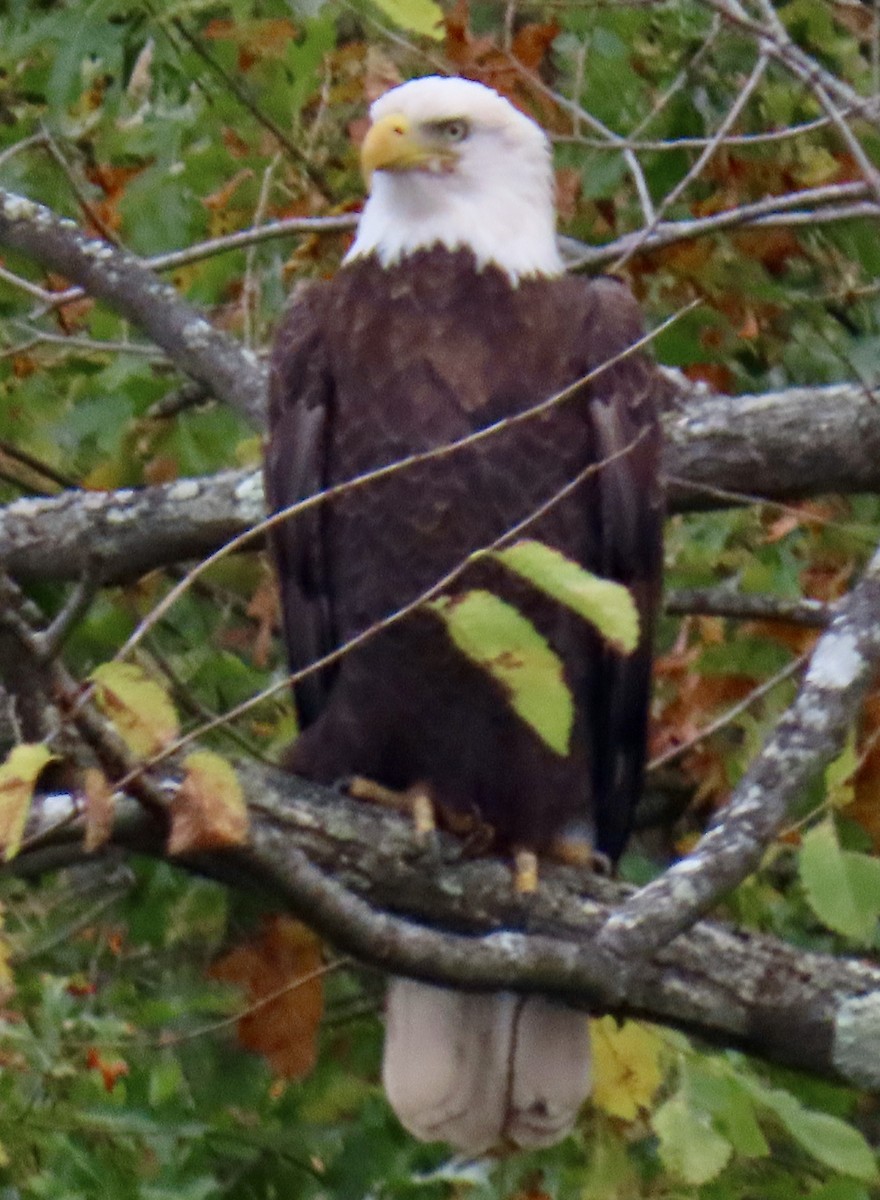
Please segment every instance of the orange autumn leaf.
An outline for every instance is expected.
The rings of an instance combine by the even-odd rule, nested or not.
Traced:
[[[445,15],[445,54],[462,76],[481,82],[494,89],[521,110],[538,119],[548,130],[569,128],[570,119],[540,85],[531,81],[528,72],[535,74],[543,62],[558,31],[556,24],[528,24],[521,27],[514,37],[510,50],[500,45],[493,34],[475,33],[471,25],[469,0],[458,0]]]
[[[317,1038],[323,1011],[323,967],[320,941],[306,926],[286,916],[274,916],[266,921],[260,935],[250,943],[237,947],[215,962],[210,971],[211,978],[239,986],[253,1007],[237,1023],[238,1038],[243,1046],[266,1057],[277,1074],[288,1079],[302,1078],[313,1069],[317,1056]]]
[[[297,27],[287,18],[272,18],[256,19],[245,21],[216,18],[207,23],[201,35],[210,40],[230,41],[238,48],[238,67],[244,73],[262,59],[284,59],[288,53],[289,43],[297,37]]]
[[[211,751],[200,751],[190,755],[184,760],[185,776],[171,806],[171,827],[167,852],[172,855],[214,850],[242,844],[247,840],[248,818],[242,790],[234,769],[228,761]]]
[[[525,24],[515,33],[511,47],[511,52],[514,58],[530,71],[538,71],[551,49],[554,41],[560,32],[560,26],[554,20],[543,24],[534,22]]]
[[[860,825],[870,838],[875,850],[880,850],[880,779],[880,692],[875,688],[865,699],[859,724],[857,746],[857,766],[852,778],[853,801],[845,809],[846,816]]]
[[[168,483],[172,482],[179,478],[180,472],[179,463],[176,457],[170,454],[158,454],[146,462],[143,468],[144,482],[153,485]]]
[[[225,210],[233,195],[242,183],[249,181],[253,178],[253,171],[248,168],[242,168],[221,186],[212,193],[202,198],[201,202],[207,208],[215,212]]]
[[[88,1068],[100,1072],[104,1088],[108,1092],[112,1092],[118,1080],[129,1073],[128,1063],[121,1059],[105,1059],[95,1047],[89,1049],[86,1061]]]

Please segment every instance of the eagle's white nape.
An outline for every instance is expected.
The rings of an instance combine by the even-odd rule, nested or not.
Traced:
[[[373,122],[390,113],[402,113],[414,127],[465,118],[470,134],[457,145],[454,169],[437,173],[421,170],[377,171],[347,261],[375,255],[388,267],[410,254],[439,244],[449,249],[471,249],[479,270],[491,264],[503,270],[515,285],[521,278],[562,275],[564,268],[555,237],[554,181],[550,143],[538,125],[490,88],[470,80],[429,76],[407,82],[382,95],[370,108]]]

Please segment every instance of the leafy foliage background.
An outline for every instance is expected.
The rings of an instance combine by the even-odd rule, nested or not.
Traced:
[[[248,346],[262,353],[293,282],[335,270],[349,234],[321,231],[212,252],[206,241],[277,219],[354,213],[362,195],[355,148],[368,100],[404,76],[456,69],[494,84],[536,114],[554,135],[563,231],[584,245],[613,247],[600,264],[625,271],[654,323],[696,298],[702,302],[658,338],[657,357],[712,389],[757,392],[850,379],[874,386],[880,345],[880,250],[875,221],[847,190],[866,170],[806,84],[776,59],[755,76],[760,42],[723,4],[559,2],[437,6],[426,0],[189,3],[11,1],[0,21],[0,181],[145,257],[194,248],[169,271],[174,286]],[[396,1126],[378,1087],[380,980],[330,960],[317,1067],[295,1082],[238,1046],[234,1026],[248,999],[208,969],[234,941],[258,938],[262,915],[254,901],[148,860],[3,882],[4,925],[0,939],[0,1195],[4,1198],[273,1196],[676,1197],[858,1200],[876,1193],[877,1098],[692,1045],[678,1033],[596,1027],[599,1093],[576,1136],[554,1151],[478,1165],[451,1161],[441,1148],[418,1146]],[[181,382],[166,359],[121,317],[83,297],[50,309],[41,293],[66,286],[11,251],[0,262],[0,502],[77,487],[100,489],[154,483],[259,462],[260,442],[240,417],[214,402],[168,404]],[[739,703],[810,647],[816,632],[796,625],[698,614],[663,624],[654,741],[656,756],[674,751],[675,787],[688,801],[671,834],[640,844],[625,865],[631,879],[647,878],[720,806],[794,688],[790,677],[746,708]],[[810,948],[876,952],[880,889],[875,858],[878,702],[873,696],[845,754],[804,800],[801,818],[727,904],[727,915]],[[863,495],[672,518],[668,538],[668,583],[833,601],[846,590],[878,537],[878,498]],[[195,728],[281,678],[282,664],[266,565],[253,553],[216,565],[155,625],[138,652],[139,665],[168,689],[187,728]],[[832,0],[791,0],[774,11],[792,41],[860,96],[880,91],[877,7]],[[173,572],[154,572],[134,584],[102,590],[70,635],[64,657],[77,679],[106,663],[174,582]],[[693,221],[797,190],[840,189],[796,223],[749,224],[632,251],[621,239],[660,220]],[[235,724],[202,739],[224,753],[274,756],[292,735],[292,716],[277,692]],[[867,162],[878,162],[878,131],[868,120],[852,125]],[[48,614],[63,603],[63,586],[43,583],[30,593]],[[739,115],[703,162],[701,156],[740,98]],[[734,705],[738,710],[709,739],[691,740]],[[292,979],[304,970],[296,937],[289,947]]]

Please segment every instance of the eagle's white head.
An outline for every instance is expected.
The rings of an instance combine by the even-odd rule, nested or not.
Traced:
[[[412,80],[385,93],[371,107],[371,125],[361,151],[362,168],[371,191],[360,219],[357,237],[345,261],[376,255],[384,265],[392,265],[407,255],[439,244],[450,249],[470,248],[480,269],[491,263],[503,269],[514,284],[523,277],[560,275],[564,270],[555,239],[554,181],[549,141],[538,125],[490,88],[466,79],[431,76]]]

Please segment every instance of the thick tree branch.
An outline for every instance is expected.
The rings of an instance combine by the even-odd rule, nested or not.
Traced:
[[[880,1090],[880,1057],[874,1052],[880,1033],[880,967],[796,950],[773,939],[702,921],[638,967],[622,989],[618,964],[601,949],[596,937],[625,888],[563,868],[546,868],[537,894],[525,898],[514,891],[509,866],[496,860],[463,860],[459,844],[442,834],[427,848],[417,840],[410,824],[394,814],[349,800],[274,770],[248,765],[240,771],[247,792],[253,797],[251,843],[245,851],[204,857],[185,864],[282,901],[339,947],[387,971],[474,988],[506,987],[549,994],[590,1009],[647,1017],[784,1064]],[[47,801],[41,820],[56,830],[50,838],[33,838],[15,868],[25,872],[82,855],[71,839],[79,836],[75,826],[60,827],[58,798]],[[162,854],[163,831],[142,808],[122,802],[114,841],[134,851]]]
[[[154,568],[189,559],[199,559],[256,524],[265,514],[261,475],[253,470],[236,470],[197,480],[180,480],[170,484],[108,492],[69,491],[58,496],[21,499],[0,510],[0,560],[12,575],[24,582],[56,579],[79,580],[87,570],[106,583],[135,578]]]
[[[91,296],[109,303],[115,310],[132,321],[172,358],[177,366],[259,426],[264,412],[265,371],[251,354],[209,323],[201,313],[179,298],[174,288],[161,282],[133,255],[87,235],[71,221],[57,217],[50,209],[0,188],[0,245],[22,252],[45,267],[80,284]]]
[[[880,490],[880,403],[867,387],[855,383],[812,388],[794,388],[779,392],[732,397],[718,394],[690,396],[680,412],[667,421],[664,467],[667,478],[667,495],[671,509],[710,508],[730,502],[729,492],[768,499],[789,500],[830,491],[848,494]]]
[[[737,498],[790,500],[825,492],[880,491],[880,406],[862,386],[843,384],[818,388],[798,388],[755,396],[693,395],[667,418],[665,459],[668,504],[671,511],[726,506]],[[21,582],[80,579],[88,571],[105,582],[134,578],[150,569],[190,558],[201,558],[254,525],[264,513],[259,473],[245,470],[224,472],[202,479],[108,493],[72,492],[49,498],[26,498],[0,509],[0,561]]]

